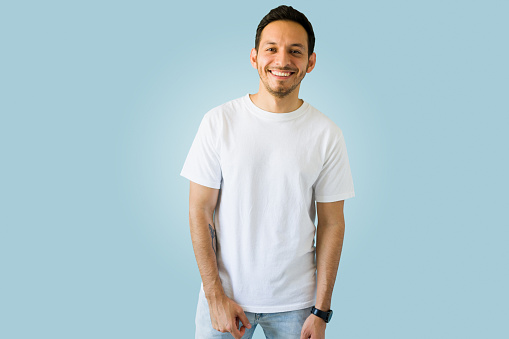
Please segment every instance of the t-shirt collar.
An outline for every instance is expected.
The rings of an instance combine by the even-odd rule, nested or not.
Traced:
[[[244,96],[244,101],[250,112],[260,117],[278,121],[289,120],[294,119],[302,115],[306,112],[309,107],[309,104],[303,100],[303,104],[296,110],[291,112],[285,113],[275,113],[263,110],[254,104],[250,98],[249,94]]]

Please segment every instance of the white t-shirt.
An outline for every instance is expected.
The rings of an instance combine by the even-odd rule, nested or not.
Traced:
[[[180,175],[198,184],[220,190],[214,218],[217,238],[217,258],[219,275],[226,295],[239,304],[245,312],[264,313],[291,311],[313,306],[316,300],[315,221],[315,202],[332,202],[354,197],[354,189],[345,142],[341,129],[329,118],[306,102],[298,109],[289,113],[271,113],[254,106],[249,94],[215,108],[206,113],[202,120]]]

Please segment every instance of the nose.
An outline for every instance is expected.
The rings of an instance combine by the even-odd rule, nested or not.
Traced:
[[[278,51],[275,57],[275,64],[280,67],[285,67],[289,65],[290,61],[290,59],[288,53],[284,50],[282,49]]]

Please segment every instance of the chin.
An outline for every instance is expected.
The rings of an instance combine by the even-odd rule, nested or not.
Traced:
[[[274,96],[278,98],[283,98],[289,95],[293,92],[293,88],[292,90],[274,90],[270,89],[269,92]]]

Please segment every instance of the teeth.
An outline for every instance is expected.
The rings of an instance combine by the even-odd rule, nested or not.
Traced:
[[[272,72],[271,70],[272,74],[279,76],[290,76],[291,74],[292,73],[288,73],[280,72],[272,70]]]

